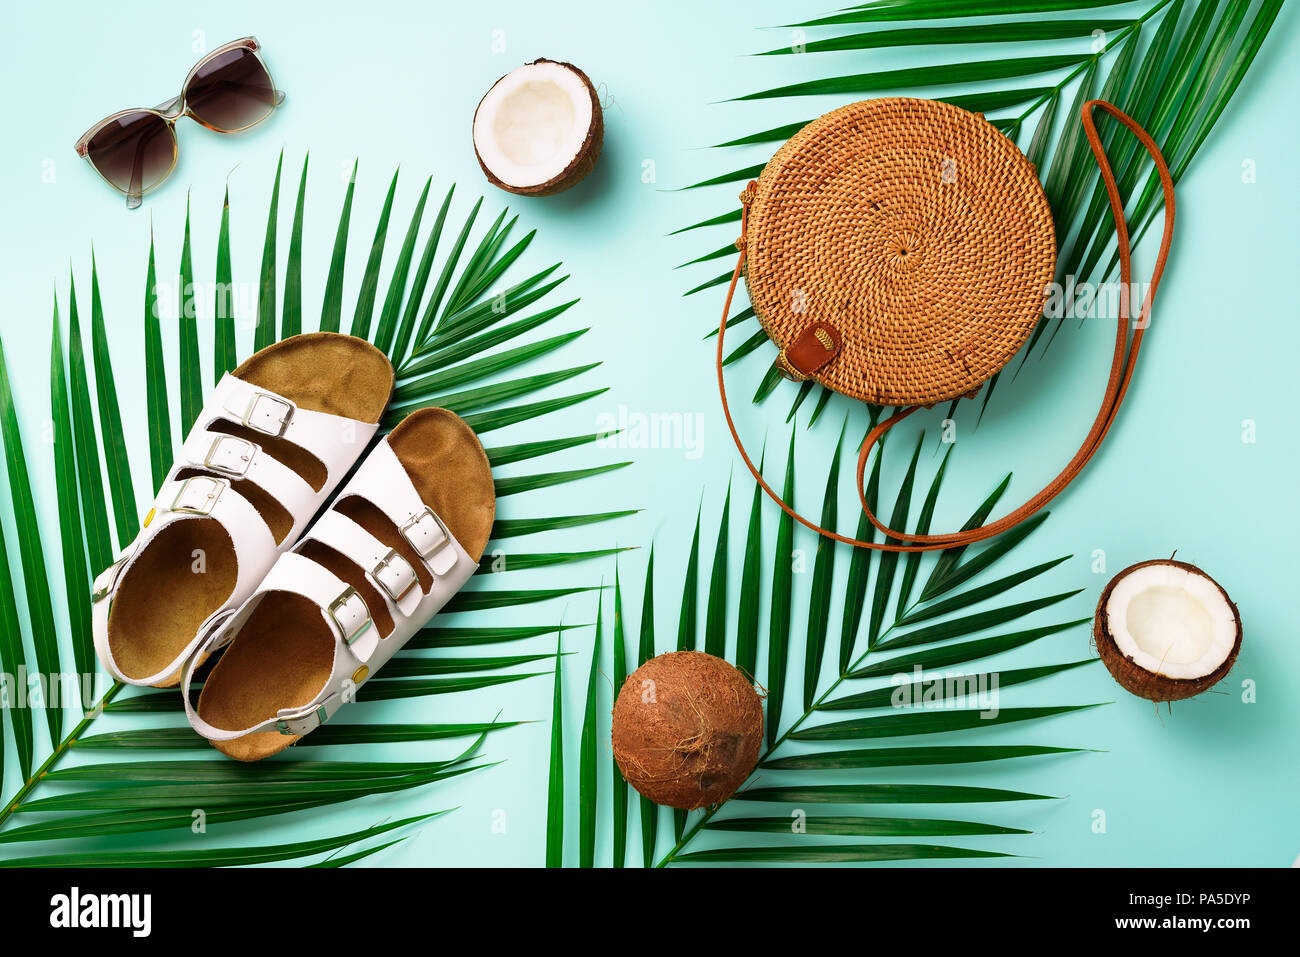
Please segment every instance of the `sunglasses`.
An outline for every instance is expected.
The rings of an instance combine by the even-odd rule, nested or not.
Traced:
[[[263,122],[284,101],[285,93],[277,90],[261,57],[259,41],[248,36],[214,49],[189,71],[179,95],[152,109],[137,108],[121,111],[103,119],[78,139],[75,149],[108,184],[126,196],[127,208],[139,208],[143,194],[159,186],[174,169],[179,153],[174,125],[184,115],[219,133],[236,133]]]

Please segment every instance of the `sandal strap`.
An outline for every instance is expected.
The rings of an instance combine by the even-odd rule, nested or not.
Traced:
[[[190,467],[220,474],[235,482],[248,481],[265,491],[293,516],[296,526],[308,522],[319,501],[318,493],[302,476],[263,450],[257,443],[237,436],[202,429],[194,432],[183,445],[179,459]]]
[[[340,645],[361,665],[370,659],[380,639],[373,624],[369,607],[360,593],[325,567],[297,552],[288,552],[280,558],[258,587],[255,596],[275,591],[289,592],[305,597],[317,605]]]
[[[404,467],[385,438],[374,447],[338,498],[354,495],[365,499],[384,513],[398,528],[435,577],[449,574],[461,558],[453,537],[445,523],[421,498]]]
[[[417,611],[424,594],[415,569],[402,552],[385,544],[349,517],[331,508],[312,527],[306,538],[317,541],[347,556],[363,568],[368,580],[373,584],[395,617],[408,617]]]
[[[327,484],[338,482],[378,430],[378,423],[365,423],[344,417],[302,408],[285,397],[226,373],[217,385],[204,410],[205,415],[215,415],[272,437],[282,438],[309,451],[326,465],[328,476]]]

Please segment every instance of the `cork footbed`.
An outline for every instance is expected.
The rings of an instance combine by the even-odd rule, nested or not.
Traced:
[[[175,522],[156,536],[126,572],[112,600],[108,622],[109,646],[119,670],[129,677],[142,678],[158,673],[177,657],[194,638],[200,625],[228,601],[236,585],[237,561],[229,533],[213,518],[194,518]],[[234,376],[288,398],[299,407],[372,423],[379,421],[391,395],[395,375],[385,354],[363,339],[331,333],[314,333],[290,338],[260,350],[234,370]],[[306,450],[232,423],[216,422],[212,430],[246,437],[304,477],[318,491],[326,479],[325,466]],[[249,481],[234,481],[230,489],[246,498],[263,518],[279,543],[292,528],[292,515],[266,492]],[[180,682],[179,669],[155,687],[170,687]],[[182,469],[177,477],[211,474],[201,469]]]
[[[277,591],[266,595],[207,677],[198,701],[198,714],[215,727],[235,729],[252,726],[272,718],[282,709],[301,707],[313,701],[331,679],[335,640],[318,607],[301,596]],[[476,435],[462,419],[445,409],[423,409],[406,416],[387,438],[423,501],[435,510],[451,533],[476,562],[480,559],[489,539],[495,515],[495,491],[489,463]],[[357,589],[365,600],[381,636],[387,637],[395,628],[386,605],[355,561],[319,542],[307,541],[296,551],[325,566]],[[432,583],[432,577],[391,520],[365,499],[349,495],[332,506],[355,520],[379,540],[401,551],[416,570],[423,590]],[[220,751],[239,761],[256,761],[281,751],[301,738],[272,731],[250,734],[234,740],[212,742]]]

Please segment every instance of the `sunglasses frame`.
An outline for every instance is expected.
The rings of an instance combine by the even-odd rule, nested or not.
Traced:
[[[175,169],[179,158],[179,143],[175,129],[176,122],[184,116],[217,133],[240,133],[252,128],[267,120],[285,100],[285,92],[278,88],[261,52],[261,44],[255,37],[249,36],[225,44],[210,51],[191,68],[184,80],[179,94],[153,108],[129,108],[104,117],[84,133],[75,144],[75,151],[85,159],[100,178],[117,192],[126,196],[128,208],[137,208],[141,203],[142,196],[161,186]],[[219,129],[193,113],[186,102],[186,93],[190,83],[201,68],[221,54],[238,49],[247,50],[255,56],[265,73],[272,89],[273,103],[264,116],[251,123],[236,129]],[[160,118],[165,124],[172,141],[172,162],[166,173],[154,183],[136,192],[117,186],[101,172],[89,155],[89,145],[94,135],[109,124],[123,117],[140,113],[151,114]]]

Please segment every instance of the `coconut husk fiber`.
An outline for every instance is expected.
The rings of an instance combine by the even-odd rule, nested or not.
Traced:
[[[756,765],[763,737],[763,715],[761,701],[750,681],[730,664],[714,656],[693,650],[663,654],[646,662],[626,679],[613,709],[613,749],[616,762],[628,783],[655,803],[688,810],[716,804],[729,798],[750,774]]]

